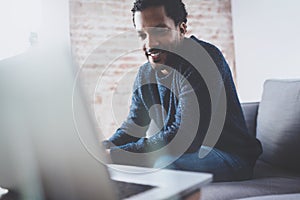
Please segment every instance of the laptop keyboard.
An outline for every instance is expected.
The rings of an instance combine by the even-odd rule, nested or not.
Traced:
[[[113,184],[115,184],[117,191],[118,199],[123,199],[140,193],[151,189],[156,187],[154,186],[146,185],[131,183],[118,181],[112,180]],[[1,196],[0,200],[21,200],[22,198],[20,194],[16,192],[10,191],[8,193],[2,196]]]
[[[120,200],[121,199],[127,198],[129,197],[140,193],[151,189],[156,187],[154,186],[146,185],[131,183],[119,181],[112,180],[113,184],[115,184],[115,185],[117,189],[117,194]]]

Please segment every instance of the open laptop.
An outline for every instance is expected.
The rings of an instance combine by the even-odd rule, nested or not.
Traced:
[[[211,174],[166,170],[151,170],[139,167],[115,165],[106,165],[101,162],[105,160],[104,152],[99,143],[99,133],[96,129],[79,86],[74,88],[74,82],[76,74],[76,70],[72,63],[72,57],[70,52],[69,35],[67,21],[57,28],[57,21],[69,19],[61,15],[65,10],[59,11],[52,5],[52,1],[44,1],[50,4],[45,11],[49,10],[56,11],[56,16],[49,12],[48,17],[45,21],[44,41],[48,41],[30,49],[30,51],[16,57],[0,61],[0,154],[0,187],[16,190],[20,194],[19,199],[70,199],[74,200],[89,199],[166,199],[179,198],[199,188],[213,179]],[[56,3],[68,7],[67,0]]]

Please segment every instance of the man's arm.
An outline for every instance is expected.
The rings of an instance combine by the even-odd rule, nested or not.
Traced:
[[[120,146],[125,145],[129,143],[138,141],[140,138],[145,136],[150,120],[148,112],[146,109],[144,104],[139,96],[138,85],[138,78],[137,78],[134,84],[133,91],[132,100],[128,117],[127,118],[123,123],[121,127],[117,129],[117,130],[112,137],[105,141],[103,141],[104,146],[108,149],[115,146]]]

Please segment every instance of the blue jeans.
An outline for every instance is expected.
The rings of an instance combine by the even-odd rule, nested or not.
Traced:
[[[184,154],[171,164],[164,168],[171,169],[189,171],[201,172],[205,172],[212,173],[214,182],[223,181],[233,181],[251,179],[253,171],[253,166],[249,163],[238,156],[233,155],[222,151],[215,148],[208,147],[203,145],[200,149],[205,152],[210,152],[204,157],[199,159],[199,152]],[[158,162],[164,162],[164,160],[169,158],[165,157],[159,159]]]

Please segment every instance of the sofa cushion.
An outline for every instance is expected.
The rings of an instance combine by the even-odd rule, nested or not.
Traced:
[[[261,141],[263,148],[263,153],[260,158],[261,159],[273,165],[281,168],[294,170],[300,172],[300,147],[299,143],[300,139],[300,80],[269,80],[265,82],[261,103],[258,110],[257,123],[257,138]]]
[[[239,199],[242,200],[299,200],[300,198],[300,194],[298,193],[294,194],[288,194],[274,195],[270,195],[254,197]]]
[[[272,165],[262,160],[257,160],[256,165],[255,163],[253,178],[255,179],[272,177],[276,177],[293,178],[298,178],[300,181],[300,174],[299,172],[295,172],[290,170],[286,170],[281,168],[274,167],[274,165]]]
[[[230,200],[234,199],[250,197],[266,195],[282,194],[291,193],[300,193],[300,177],[269,177],[267,178],[262,178],[250,180],[242,181],[228,182],[224,182],[212,183],[201,188],[201,200]]]

